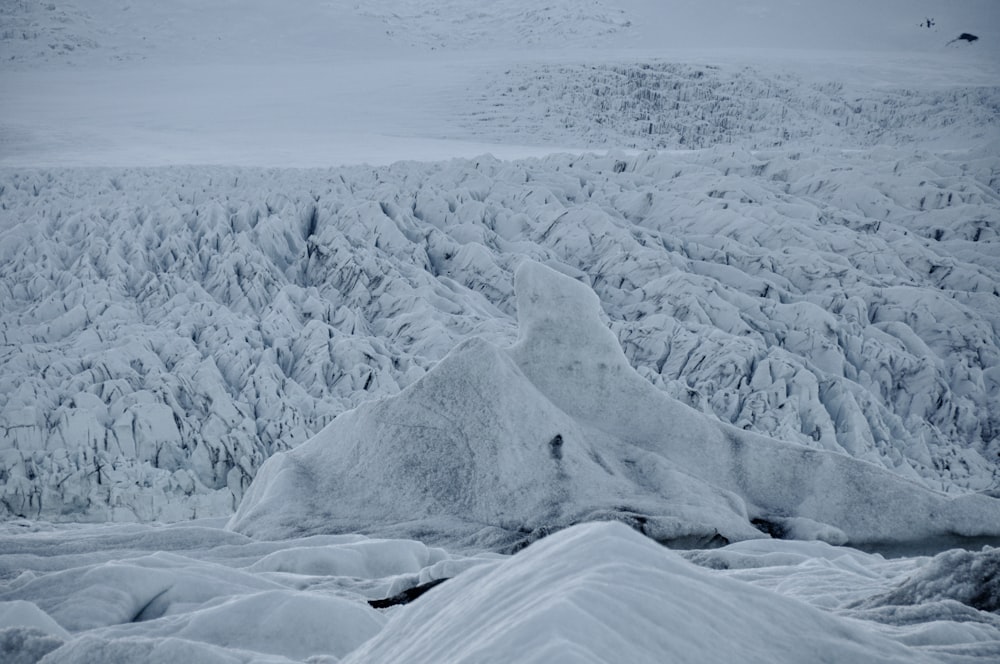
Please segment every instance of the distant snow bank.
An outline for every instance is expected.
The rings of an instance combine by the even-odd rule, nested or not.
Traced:
[[[0,468],[6,514],[51,519],[178,519],[231,512],[265,459],[305,441],[342,411],[409,386],[462,340],[478,335],[502,347],[515,342],[513,270],[525,257],[550,264],[591,284],[631,365],[658,388],[705,413],[750,431],[868,460],[943,490],[996,488],[1000,451],[1000,324],[997,210],[1000,161],[989,148],[940,155],[907,149],[745,151],[721,148],[678,154],[567,156],[510,162],[491,159],[306,171],[211,168],[0,171]]]
[[[387,53],[442,51],[460,52],[586,49],[686,49],[753,48],[932,53],[946,55],[962,48],[994,54],[1000,51],[995,5],[991,0],[881,0],[876,4],[861,0],[842,0],[834,5],[778,0],[752,4],[735,0],[684,0],[668,3],[655,0],[547,0],[542,6],[532,0],[502,0],[486,3],[470,0],[439,0],[430,5],[419,0],[386,0],[366,4],[348,0],[287,0],[279,5],[263,0],[243,0],[238,7],[221,0],[175,0],[169,6],[147,0],[135,0],[123,6],[72,0],[53,2],[6,2],[1,8],[0,55],[5,64],[20,67],[165,62],[169,61],[302,60],[335,57],[379,57]],[[980,38],[974,43],[948,44],[954,38],[970,30]]]
[[[781,0],[759,3],[718,0],[659,2],[648,0],[553,0],[542,5],[527,0],[422,2],[406,0],[361,4],[347,0],[242,1],[180,0],[168,4],[137,0],[126,5],[65,0],[61,2],[9,2],[0,6],[0,87],[5,91],[0,122],[0,164],[11,167],[225,165],[308,167],[467,157],[490,151],[507,158],[538,156],[557,150],[616,149],[698,149],[726,144],[742,149],[899,146],[948,150],[1000,144],[1000,38],[993,0],[843,1],[832,5]],[[975,44],[944,46],[946,40],[972,27],[982,34]]]

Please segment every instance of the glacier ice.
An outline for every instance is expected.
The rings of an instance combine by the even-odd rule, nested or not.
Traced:
[[[836,543],[917,540],[937,535],[1000,536],[1000,501],[983,495],[945,496],[863,460],[771,439],[722,424],[660,392],[631,368],[615,336],[605,324],[599,299],[587,285],[536,262],[525,261],[516,269],[515,282],[519,335],[516,343],[506,351],[476,337],[461,344],[423,377],[396,396],[364,404],[344,414],[307,443],[271,457],[261,469],[228,526],[235,531],[270,539],[328,532],[359,532],[483,546],[517,547],[541,535],[584,521],[620,518],[657,540],[732,541],[762,537],[749,520],[783,523],[784,535],[828,538]]]
[[[31,601],[24,600],[0,601],[0,626],[16,626],[34,629],[44,634],[64,641],[70,637],[69,632]]]
[[[514,277],[525,256],[589,286],[600,299],[582,307],[573,342],[610,361],[561,369],[624,385],[643,403],[663,405],[669,396],[700,411],[709,451],[718,430],[775,453],[829,460],[832,481],[859,467],[920,503],[926,486],[948,492],[929,501],[972,518],[997,495],[1000,442],[998,199],[997,44],[986,35],[972,49],[945,49],[943,39],[995,18],[994,0],[924,1],[942,32],[916,26],[908,0],[830,4],[607,0],[386,2],[242,1],[119,4],[0,2],[0,88],[5,89],[1,134],[0,218],[0,661],[330,662],[383,652],[409,662],[485,647],[499,661],[570,658],[661,662],[668,653],[774,660],[999,661],[1000,627],[992,600],[995,550],[956,552],[898,559],[828,544],[850,537],[816,501],[773,512],[791,496],[721,488],[733,478],[650,441],[619,439],[610,403],[560,390],[531,356],[564,356],[525,331],[525,278]],[[516,533],[443,515],[436,507],[450,498],[442,466],[408,486],[410,503],[430,517],[372,529],[515,548],[577,518],[618,519],[658,537],[700,531],[696,544],[718,529],[755,538],[711,550],[671,553],[615,523],[571,526],[513,556],[441,549],[416,540],[372,539],[356,533],[266,541],[221,529],[268,458],[300,447],[339,414],[382,412],[462,365],[495,372],[441,391],[469,401],[461,386],[518,387],[538,398],[507,428],[513,437],[546,433],[526,457],[554,490],[523,489],[527,509],[549,509]],[[328,169],[331,164],[551,153],[543,145],[690,151],[571,156],[504,162],[489,158]],[[410,605],[376,613],[368,603],[430,585],[436,588]],[[302,171],[226,167],[104,168],[164,164],[323,165]],[[656,486],[635,486],[621,452],[646,462]],[[802,48],[795,52],[702,51],[719,45]],[[918,543],[923,553],[974,541],[937,537]],[[481,515],[495,514],[504,494],[469,503]],[[43,521],[178,521],[182,524],[54,524]],[[475,430],[493,410],[460,421]]]
[[[289,172],[230,168],[3,171],[0,183],[0,365],[0,500],[7,515],[52,519],[170,520],[230,513],[267,457],[303,443],[339,414],[369,399],[393,395],[414,382],[461,341],[477,335],[500,347],[515,342],[513,270],[526,256],[589,280],[631,365],[657,388],[718,419],[772,437],[862,458],[944,491],[996,489],[1000,403],[996,239],[996,158],[983,150],[942,155],[892,148],[855,152],[715,149],[679,154],[560,156],[512,162],[491,159]]]

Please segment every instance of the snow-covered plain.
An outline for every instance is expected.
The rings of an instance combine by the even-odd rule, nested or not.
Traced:
[[[213,2],[8,2],[0,5],[0,407],[0,660],[18,661],[216,661],[994,661],[1000,654],[997,584],[1000,505],[1000,8],[992,0],[836,3],[610,0],[391,2]],[[377,610],[366,603],[449,578],[409,605]],[[672,552],[635,531],[682,546],[727,546]],[[964,31],[981,39],[947,44]]]

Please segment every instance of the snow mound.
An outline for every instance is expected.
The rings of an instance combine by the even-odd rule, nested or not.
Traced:
[[[15,626],[31,628],[60,639],[65,639],[69,637],[69,633],[63,628],[50,616],[32,602],[25,600],[16,600],[0,602],[0,627],[6,628]]]
[[[393,616],[382,631],[348,656],[344,662],[400,661],[413,662],[632,662],[703,661],[801,662],[811,660],[820,652],[828,662],[907,662],[934,661],[919,651],[905,647],[851,622],[792,599],[702,570],[621,524],[585,524],[570,528],[534,544],[500,565],[477,568],[439,586]]]
[[[336,661],[379,631],[387,618],[367,602],[390,597],[422,583],[455,576],[479,565],[495,563],[499,555],[482,553],[459,557],[414,541],[369,540],[359,535],[325,536],[273,542],[255,541],[206,524],[195,526],[116,525],[56,527],[0,538],[0,647],[39,653],[33,661],[66,642],[53,661],[143,661],[146,654],[164,661],[188,652],[190,661],[300,661],[315,657],[320,661]]]
[[[193,611],[136,624],[123,624],[100,631],[100,635],[105,639],[152,638],[175,638],[218,646],[224,648],[241,649],[299,660],[318,655],[343,656],[379,632],[385,620],[381,614],[363,602],[324,594],[282,589],[229,597]]]
[[[228,527],[255,537],[278,538],[321,532],[389,533],[452,543],[471,537],[477,545],[514,546],[581,521],[618,518],[661,541],[685,539],[733,541],[763,536],[749,524],[751,515],[761,520],[794,518],[786,533],[853,542],[911,540],[937,534],[1000,535],[1000,500],[974,495],[950,499],[868,463],[840,455],[772,440],[718,423],[658,391],[630,366],[616,338],[604,322],[599,299],[589,287],[538,262],[524,261],[514,277],[520,335],[508,352],[476,337],[461,344],[424,377],[395,397],[365,404],[341,416],[308,443],[272,457],[263,465]]]
[[[40,660],[40,664],[89,664],[95,662],[146,662],[150,664],[173,664],[177,662],[197,662],[201,664],[290,664],[296,660],[280,656],[268,655],[237,648],[226,648],[173,637],[160,638],[136,637],[109,639],[90,634],[86,634],[69,642]],[[325,661],[337,661],[330,657]]]

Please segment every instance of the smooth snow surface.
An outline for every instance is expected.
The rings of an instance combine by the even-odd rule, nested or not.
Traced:
[[[379,652],[396,661],[449,661],[446,646],[488,647],[499,660],[589,661],[611,659],[708,661],[717,650],[744,661],[998,661],[995,551],[943,551],[986,544],[946,533],[992,532],[1000,488],[1000,112],[1000,8],[995,0],[759,0],[436,0],[244,0],[0,1],[0,661],[370,662]],[[354,446],[353,467],[316,467],[316,496],[281,490],[308,451],[333,458]],[[616,520],[688,546],[751,538],[722,548],[673,554],[617,524],[571,523]],[[411,605],[376,611],[366,604],[452,576]],[[291,539],[271,543],[222,528],[243,500],[239,528]],[[907,554],[891,560],[830,543],[893,538],[865,548]],[[549,267],[580,293],[551,301]],[[509,559],[483,548],[513,550],[562,527]],[[77,522],[181,521],[83,526]]]
[[[567,528],[512,555],[450,553],[409,540],[369,539],[356,535],[310,537],[273,542],[246,538],[204,523],[171,526],[121,525],[56,527],[9,522],[0,537],[0,652],[17,661],[70,662],[123,661],[261,662],[512,662],[703,661],[706,652],[721,661],[798,662],[819,658],[832,662],[988,662],[1000,655],[1000,618],[986,607],[974,608],[963,593],[995,564],[995,550],[944,553],[934,558],[889,559],[819,542],[754,540],[706,551],[673,552],[619,523],[590,523]],[[449,579],[409,604],[377,612],[366,603],[437,579]],[[958,556],[977,562],[952,568],[947,561]]]
[[[697,568],[670,551],[620,525],[591,524],[553,535],[500,565],[475,569],[445,584],[393,617],[383,631],[348,657],[347,662],[534,662],[699,661],[707,655],[712,661],[804,662],[822,653],[823,662],[856,662],[933,661],[857,624],[790,599]]]

